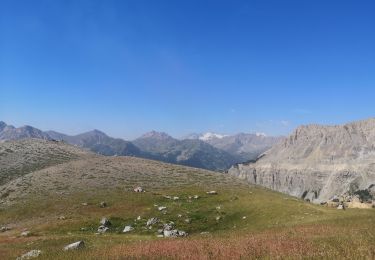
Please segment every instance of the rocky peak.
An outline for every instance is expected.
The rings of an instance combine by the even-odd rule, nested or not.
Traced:
[[[151,131],[147,133],[146,133],[139,138],[143,138],[141,139],[145,138],[150,138],[160,140],[172,139],[172,137],[166,133],[164,132],[159,132],[152,130],[154,131]]]

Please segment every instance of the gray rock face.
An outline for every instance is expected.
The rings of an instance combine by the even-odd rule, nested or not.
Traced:
[[[370,188],[375,182],[375,118],[339,126],[329,126],[311,125],[298,127],[288,138],[277,144],[263,155],[255,163],[240,164],[233,166],[228,172],[233,175],[259,185],[295,196],[305,198],[315,202],[330,200],[334,195],[340,195],[347,192]]]

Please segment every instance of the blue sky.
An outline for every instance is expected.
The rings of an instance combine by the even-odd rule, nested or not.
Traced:
[[[298,125],[310,123],[336,124],[375,116],[375,1],[363,0],[267,1],[174,0],[94,1],[40,1],[1,0],[0,5],[0,119],[17,126],[28,124],[46,130],[51,129],[73,134],[96,128],[104,131],[113,136],[131,139],[145,132],[153,129],[179,136],[192,132],[213,131],[223,133],[250,132],[263,132],[274,135],[286,134]]]

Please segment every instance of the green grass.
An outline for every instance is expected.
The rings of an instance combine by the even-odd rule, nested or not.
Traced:
[[[111,253],[116,252],[113,258],[121,258],[122,252],[118,247],[135,246],[141,240],[146,245],[162,247],[170,241],[182,242],[188,244],[205,239],[200,232],[210,232],[210,238],[206,242],[209,248],[212,243],[220,243],[221,239],[227,238],[231,241],[246,239],[251,235],[262,237],[270,232],[276,237],[282,234],[304,241],[308,238],[308,244],[324,256],[344,257],[353,256],[364,252],[370,254],[374,248],[370,246],[375,234],[375,210],[358,210],[352,209],[343,211],[310,204],[282,194],[257,187],[229,189],[225,187],[216,189],[219,195],[206,195],[207,189],[196,187],[186,187],[182,189],[154,189],[142,194],[117,189],[113,190],[78,193],[63,197],[51,196],[47,198],[37,197],[19,203],[7,209],[0,211],[0,223],[13,225],[15,229],[0,234],[0,259],[14,258],[32,249],[39,249],[43,251],[42,259],[98,259],[104,257],[103,252]],[[178,229],[188,232],[190,238],[170,240],[156,237],[158,226],[150,230],[145,228],[145,222],[152,217],[157,217],[163,222],[173,221]],[[63,245],[82,239],[87,243],[86,249],[75,252],[62,252]],[[108,217],[113,225],[107,234],[95,235],[101,217]],[[298,232],[298,228],[313,227],[319,228],[323,226],[332,228],[332,232],[315,233],[313,228],[303,236]],[[24,228],[30,230],[33,235],[24,239],[18,236]],[[133,232],[126,234],[120,233],[126,224],[136,228]],[[154,204],[167,207],[166,214],[157,210]],[[259,257],[270,257],[271,250],[263,250]],[[175,201],[164,198],[163,195],[177,196],[181,199]],[[99,208],[100,201],[107,201],[108,208]],[[295,251],[285,257],[298,258]],[[187,198],[196,194],[201,197],[196,200]],[[330,255],[325,255],[322,248],[326,248]],[[355,245],[349,249],[344,247],[351,243]],[[149,258],[157,257],[153,255],[139,256]],[[192,223],[185,223],[186,218],[190,219]],[[134,220],[141,215],[142,221]],[[59,216],[65,216],[65,220],[58,219]],[[83,206],[82,202],[87,202],[89,206]],[[220,221],[215,220],[217,216],[221,217]],[[238,242],[233,248],[242,243]]]

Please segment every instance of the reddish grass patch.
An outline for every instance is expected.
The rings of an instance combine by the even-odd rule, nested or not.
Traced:
[[[107,250],[106,255],[109,259],[138,258],[153,258],[204,259],[232,259],[268,257],[275,258],[292,256],[295,257],[304,257],[313,256],[314,252],[314,245],[304,237],[304,234],[314,232],[318,233],[322,231],[314,228],[299,228],[292,231],[272,232],[270,231],[258,234],[242,235],[237,236],[233,235],[227,238],[201,238],[177,239],[168,239],[146,242],[140,242],[129,245],[118,245]]]

